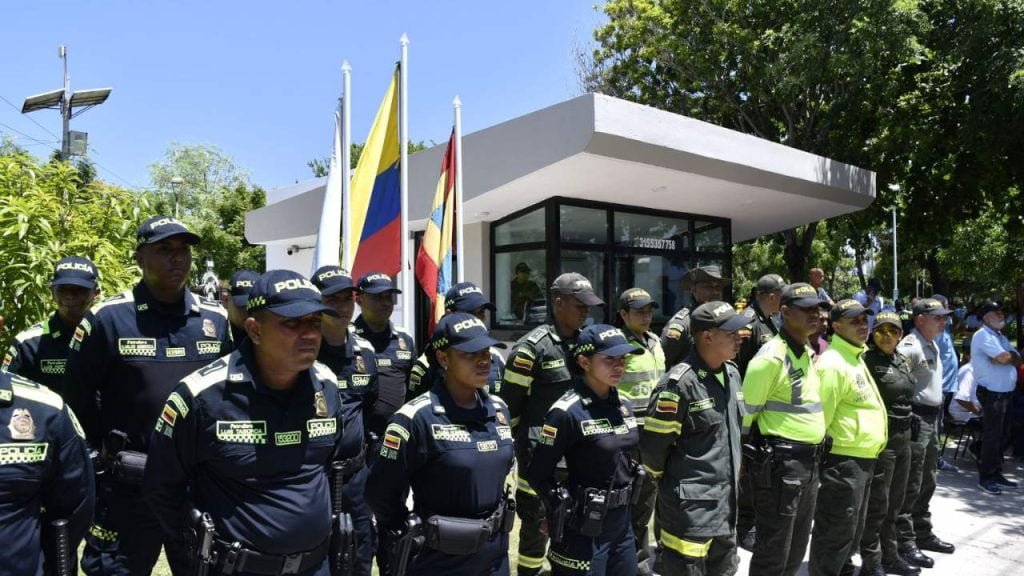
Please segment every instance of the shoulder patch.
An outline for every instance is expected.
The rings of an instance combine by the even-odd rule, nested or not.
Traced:
[[[400,414],[411,420],[415,417],[416,413],[425,407],[430,405],[430,394],[426,393],[417,397],[404,405],[395,414]]]
[[[105,308],[113,306],[134,303],[134,293],[130,290],[106,298],[99,303],[93,306],[91,310],[92,314],[97,314]]]
[[[15,337],[15,340],[19,343],[23,343],[31,339],[39,337],[43,334],[44,329],[42,323],[38,323],[18,333]]]
[[[228,365],[224,358],[220,358],[209,365],[194,372],[185,377],[181,382],[185,384],[193,398],[197,398],[202,391],[226,379],[228,370]]]
[[[329,367],[318,361],[314,361],[313,367],[314,375],[319,379],[328,382],[336,387],[337,387],[337,376]]]
[[[203,297],[198,300],[198,306],[203,310],[217,314],[227,320],[227,311],[222,305],[214,301],[209,300]]]
[[[551,410],[557,409],[564,412],[568,411],[571,406],[580,400],[580,396],[573,390],[569,390],[557,401],[551,406]]]
[[[12,375],[11,383],[14,396],[50,406],[59,410],[64,408],[64,404],[63,399],[56,393],[45,387],[16,375]]]

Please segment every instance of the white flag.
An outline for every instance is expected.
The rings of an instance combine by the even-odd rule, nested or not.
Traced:
[[[340,104],[335,113],[335,127],[333,138],[332,151],[329,164],[327,181],[317,238],[310,275],[323,265],[339,265],[340,258],[342,213],[342,187],[344,176],[344,172],[342,168],[342,114]]]

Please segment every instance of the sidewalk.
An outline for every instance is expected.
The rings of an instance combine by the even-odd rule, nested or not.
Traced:
[[[989,495],[978,488],[975,461],[969,457],[962,457],[954,462],[960,469],[956,472],[938,472],[938,487],[930,505],[936,536],[957,546],[953,555],[926,552],[936,560],[935,568],[922,570],[922,576],[999,576],[1024,573],[1024,463],[1015,459],[1007,459],[1004,465],[1004,476],[1021,484],[1019,489],[1006,490],[1000,495]],[[748,575],[750,553],[740,549],[741,566],[737,574]],[[804,566],[797,574],[807,575],[806,556]],[[859,558],[855,558],[855,564],[859,564]]]

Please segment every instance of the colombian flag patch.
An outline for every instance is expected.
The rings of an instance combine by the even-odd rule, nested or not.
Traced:
[[[526,371],[529,371],[533,369],[534,364],[533,360],[523,356],[517,354],[513,360],[513,365],[516,367]]]
[[[554,439],[556,438],[558,431],[559,430],[555,427],[547,425],[544,425],[542,429],[542,436],[547,438]]]
[[[161,419],[169,425],[173,427],[175,424],[178,413],[169,405],[165,405],[165,406],[161,415]]]
[[[667,413],[674,414],[678,413],[678,402],[670,400],[666,400],[658,399],[656,405],[656,412],[661,413]]]
[[[398,436],[390,433],[386,433],[383,440],[383,445],[388,448],[396,450],[400,449],[401,442],[401,438]]]

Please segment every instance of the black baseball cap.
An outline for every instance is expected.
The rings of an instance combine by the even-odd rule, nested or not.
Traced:
[[[137,232],[137,247],[148,244],[153,244],[175,236],[183,236],[187,243],[193,245],[197,244],[202,240],[199,236],[192,232],[180,221],[175,218],[161,215],[157,215],[148,219],[141,224]]]
[[[255,282],[250,292],[246,310],[252,312],[265,309],[278,315],[289,318],[297,318],[318,312],[334,316],[340,315],[333,309],[322,304],[320,292],[313,283],[297,272],[286,270],[271,270],[260,276]]]
[[[690,320],[691,329],[694,333],[716,328],[727,331],[736,331],[748,325],[750,321],[747,316],[739,313],[728,303],[720,301],[712,301],[700,305],[691,313]]]
[[[943,316],[952,314],[952,311],[944,307],[941,302],[933,298],[921,298],[913,307],[913,315],[915,316],[923,314],[937,316]]]
[[[793,306],[804,308],[814,307],[822,305],[824,301],[818,296],[817,290],[808,283],[798,282],[786,286],[782,291],[781,302],[782,305]]]
[[[314,273],[311,279],[312,283],[320,290],[322,296],[329,296],[347,289],[354,289],[355,285],[348,271],[336,265],[325,265],[317,269]]]
[[[463,312],[456,312],[446,315],[439,321],[428,345],[430,350],[445,350],[451,348],[468,353],[473,353],[492,347],[505,348],[506,346],[490,336],[488,329],[482,321],[474,315]]]
[[[983,302],[977,309],[976,315],[978,319],[982,319],[987,313],[995,311],[1001,311],[1002,307],[999,303],[991,300]],[[915,311],[916,314],[916,308]]]
[[[553,293],[576,296],[580,301],[589,306],[604,306],[605,302],[601,298],[597,297],[589,280],[579,273],[570,272],[559,275],[554,281],[550,289]]]
[[[462,312],[473,312],[482,307],[486,308],[492,311],[496,310],[495,305],[486,298],[479,287],[470,282],[462,282],[451,287],[445,294],[445,309],[449,311]]]
[[[689,270],[684,277],[682,281],[682,285],[684,289],[690,289],[695,284],[705,282],[710,282],[717,281],[724,285],[731,284],[731,279],[723,276],[720,266],[716,265],[707,265]]]
[[[875,311],[864,307],[859,301],[852,299],[842,299],[833,306],[830,311],[830,321],[834,322],[842,318],[854,318],[866,313],[868,316],[875,316]]]
[[[520,262],[516,265],[515,270],[515,272],[519,272],[521,271],[526,272],[530,272],[531,270],[530,266],[525,262]]]
[[[258,273],[252,270],[246,269],[241,269],[234,272],[230,278],[229,283],[229,289],[233,303],[237,306],[241,307],[245,307],[249,299],[250,292],[255,282],[259,277]]]
[[[395,287],[392,279],[389,275],[379,272],[371,272],[360,278],[356,289],[360,293],[379,294],[387,292],[402,293],[402,291]]]
[[[659,304],[653,300],[650,294],[645,290],[638,287],[628,289],[621,294],[619,300],[619,309],[641,309],[649,305],[656,309],[659,308]]]
[[[903,330],[902,322],[899,315],[892,311],[883,311],[876,314],[874,324],[875,329],[884,324],[889,324],[895,326],[901,331]]]
[[[770,273],[763,276],[757,281],[756,288],[756,292],[761,294],[775,292],[781,292],[785,286],[785,282],[782,277],[777,274]]]
[[[573,356],[600,354],[613,357],[619,357],[629,354],[643,354],[643,349],[633,344],[629,343],[622,331],[616,327],[606,324],[594,324],[585,328],[577,338],[576,345],[571,352]]]
[[[49,286],[68,285],[74,285],[89,289],[95,289],[98,281],[98,271],[94,264],[88,258],[77,256],[69,256],[61,259],[55,264],[53,278]]]

